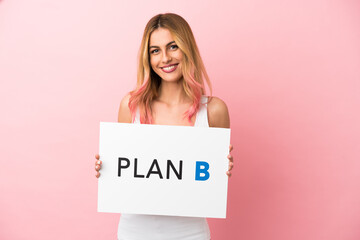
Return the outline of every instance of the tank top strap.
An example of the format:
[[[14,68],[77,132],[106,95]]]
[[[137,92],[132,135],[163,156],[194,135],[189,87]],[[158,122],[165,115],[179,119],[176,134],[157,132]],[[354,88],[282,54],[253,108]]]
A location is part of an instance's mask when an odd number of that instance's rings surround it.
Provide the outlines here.
[[[136,113],[133,123],[136,124],[140,124],[140,111],[138,107],[136,109]]]
[[[202,96],[198,112],[197,113],[195,122],[194,127],[209,127],[208,119],[207,108],[207,103],[208,99],[206,96]]]

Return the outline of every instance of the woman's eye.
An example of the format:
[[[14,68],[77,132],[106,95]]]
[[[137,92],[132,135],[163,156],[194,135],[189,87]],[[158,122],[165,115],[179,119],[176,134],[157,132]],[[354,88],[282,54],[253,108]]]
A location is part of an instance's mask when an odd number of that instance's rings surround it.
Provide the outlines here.
[[[157,49],[151,51],[152,54],[156,53],[158,52],[155,52],[159,50]]]
[[[173,49],[177,49],[179,47],[176,45],[171,45],[170,48]]]

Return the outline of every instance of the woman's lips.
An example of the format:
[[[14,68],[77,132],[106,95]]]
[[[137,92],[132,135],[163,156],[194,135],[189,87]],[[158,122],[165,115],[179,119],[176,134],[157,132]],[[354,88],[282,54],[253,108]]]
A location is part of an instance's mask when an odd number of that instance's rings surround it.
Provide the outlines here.
[[[172,64],[174,65],[170,65],[166,67],[161,67],[162,71],[166,73],[170,73],[176,70],[178,64]]]

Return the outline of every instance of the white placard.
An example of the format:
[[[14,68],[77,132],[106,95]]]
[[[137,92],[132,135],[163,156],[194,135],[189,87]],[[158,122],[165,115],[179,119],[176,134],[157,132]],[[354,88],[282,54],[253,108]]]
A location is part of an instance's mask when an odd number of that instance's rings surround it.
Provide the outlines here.
[[[230,129],[183,126],[176,126],[118,123],[100,122],[100,144],[99,153],[102,164],[101,175],[98,181],[98,212],[109,212],[139,214],[164,215],[199,217],[226,218],[228,176],[226,174],[228,167],[228,159],[230,139]]]

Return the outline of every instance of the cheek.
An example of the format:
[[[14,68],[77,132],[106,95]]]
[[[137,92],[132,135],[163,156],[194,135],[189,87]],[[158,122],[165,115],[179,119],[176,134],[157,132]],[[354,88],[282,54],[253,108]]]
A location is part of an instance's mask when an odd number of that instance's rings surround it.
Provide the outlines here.
[[[156,63],[153,57],[150,57],[150,65],[155,71],[156,67]]]
[[[183,63],[182,62],[183,60],[183,56],[182,53],[180,54],[178,54],[177,59],[179,63]],[[181,64],[180,65],[181,68]]]
[[[180,51],[178,51],[176,52],[174,57],[179,61],[181,62],[183,58],[183,53]]]
[[[156,64],[152,61],[150,61],[150,66],[152,69],[153,70],[156,72],[157,71]]]

